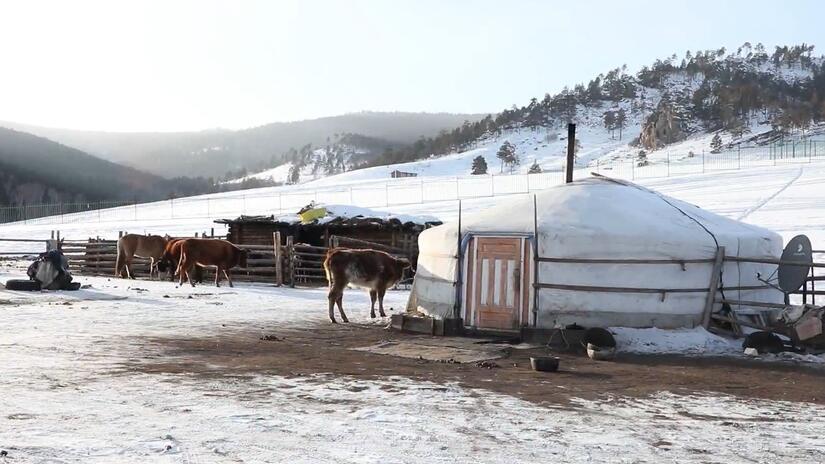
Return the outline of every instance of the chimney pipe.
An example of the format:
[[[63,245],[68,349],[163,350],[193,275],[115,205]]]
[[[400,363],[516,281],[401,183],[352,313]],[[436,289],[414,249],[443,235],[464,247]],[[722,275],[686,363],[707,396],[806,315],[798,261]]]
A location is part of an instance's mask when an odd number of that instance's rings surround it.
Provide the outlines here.
[[[573,172],[575,152],[575,138],[576,124],[572,123],[568,123],[568,144],[566,166],[566,174],[565,183],[571,183],[573,180]]]

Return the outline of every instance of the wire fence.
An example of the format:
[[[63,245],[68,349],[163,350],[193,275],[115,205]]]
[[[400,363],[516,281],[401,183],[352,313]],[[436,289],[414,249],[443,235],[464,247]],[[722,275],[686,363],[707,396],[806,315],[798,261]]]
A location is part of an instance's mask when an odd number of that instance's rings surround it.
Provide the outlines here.
[[[78,203],[61,203],[0,207],[0,223],[54,224],[212,218],[232,218],[242,215],[263,215],[292,213],[311,202],[331,204],[348,204],[366,207],[388,207],[454,200],[523,194],[544,189],[564,182],[564,170],[558,170],[532,174],[476,175],[457,177],[415,177],[381,180],[311,189],[307,188],[281,187],[258,189],[235,194],[214,194],[148,203],[109,201]],[[732,146],[719,151],[675,152],[664,150],[606,161],[596,161],[576,167],[575,178],[585,177],[593,172],[612,177],[632,180],[808,163],[825,160],[825,140],[803,140],[757,146]]]

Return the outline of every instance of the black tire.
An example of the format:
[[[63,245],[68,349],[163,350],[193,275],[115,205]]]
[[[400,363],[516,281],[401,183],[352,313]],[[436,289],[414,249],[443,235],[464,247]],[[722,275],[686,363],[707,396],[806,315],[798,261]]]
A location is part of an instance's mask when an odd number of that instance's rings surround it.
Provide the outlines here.
[[[584,333],[582,339],[582,344],[585,348],[588,343],[603,348],[616,348],[616,342],[611,332],[603,328],[589,328]]]
[[[781,338],[774,333],[763,331],[757,331],[746,336],[743,342],[743,349],[751,348],[755,348],[759,354],[769,353],[776,354],[785,351],[785,346]]]
[[[41,291],[41,286],[39,282],[31,280],[13,279],[6,282],[5,286],[7,290],[24,291]]]

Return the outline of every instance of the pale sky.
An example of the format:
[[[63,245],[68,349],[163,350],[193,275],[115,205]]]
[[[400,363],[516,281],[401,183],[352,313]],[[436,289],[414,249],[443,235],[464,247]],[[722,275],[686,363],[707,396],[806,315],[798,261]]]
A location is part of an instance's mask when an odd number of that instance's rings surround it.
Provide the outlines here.
[[[774,45],[807,42],[819,46],[815,54],[825,53],[824,1],[585,1],[471,1],[467,0],[283,1],[72,1],[0,0],[0,120],[67,128],[116,131],[195,130],[219,127],[237,129],[278,121],[288,121],[361,111],[495,112],[591,78],[626,63],[632,73],[653,60],[700,49],[735,48],[746,41],[763,43],[771,50]]]

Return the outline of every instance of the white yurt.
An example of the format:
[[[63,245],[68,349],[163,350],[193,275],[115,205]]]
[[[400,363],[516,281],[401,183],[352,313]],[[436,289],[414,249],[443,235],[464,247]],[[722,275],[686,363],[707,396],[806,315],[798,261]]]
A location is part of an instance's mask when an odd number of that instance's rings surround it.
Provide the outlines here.
[[[713,311],[721,308],[720,298],[777,303],[783,296],[757,279],[757,273],[766,279],[777,266],[726,260],[719,266],[722,246],[726,257],[778,258],[782,251],[782,238],[774,232],[714,214],[625,181],[595,177],[555,187],[496,206],[478,214],[465,214],[460,220],[424,231],[419,237],[419,255],[416,276],[408,308],[437,319],[460,319],[464,327],[482,330],[518,330],[525,327],[554,328],[575,324],[587,327],[648,327],[671,328],[692,327],[702,324],[710,286],[717,282],[722,292],[714,294]],[[714,269],[722,269],[714,280]]]

